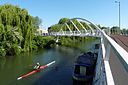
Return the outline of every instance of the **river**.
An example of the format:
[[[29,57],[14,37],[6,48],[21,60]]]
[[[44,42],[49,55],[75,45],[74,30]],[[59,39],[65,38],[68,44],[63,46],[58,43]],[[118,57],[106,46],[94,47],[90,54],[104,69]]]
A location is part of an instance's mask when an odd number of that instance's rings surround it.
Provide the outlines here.
[[[90,41],[92,42],[87,42],[76,44],[79,45],[82,49],[82,50],[74,48],[65,47],[57,46],[53,48],[49,49],[44,49],[37,51],[31,53],[21,54],[18,56],[14,56],[1,59],[0,60],[0,85],[72,85],[72,75],[74,67],[73,68],[74,62],[77,56],[82,52],[84,48],[84,51],[93,51],[93,47],[95,42],[93,41],[94,42]],[[56,62],[56,63],[45,69],[40,72],[37,73],[26,78],[20,80],[16,80],[18,77],[31,71],[32,69],[32,65],[33,67],[36,62],[40,62],[41,65],[44,65],[55,60]]]

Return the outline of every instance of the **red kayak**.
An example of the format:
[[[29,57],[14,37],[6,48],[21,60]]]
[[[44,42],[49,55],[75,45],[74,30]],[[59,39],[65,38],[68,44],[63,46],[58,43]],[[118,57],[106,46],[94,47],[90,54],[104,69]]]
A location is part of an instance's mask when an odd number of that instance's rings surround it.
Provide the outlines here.
[[[52,62],[40,67],[40,68],[32,71],[16,79],[19,80],[23,78],[27,77],[35,73],[40,71],[41,70],[50,66],[52,64],[56,62],[54,61]]]

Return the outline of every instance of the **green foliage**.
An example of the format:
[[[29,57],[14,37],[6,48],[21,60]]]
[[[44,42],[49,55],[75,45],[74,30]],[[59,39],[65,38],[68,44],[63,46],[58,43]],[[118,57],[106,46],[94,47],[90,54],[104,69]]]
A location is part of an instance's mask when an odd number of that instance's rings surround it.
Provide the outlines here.
[[[67,18],[61,18],[58,23],[59,24],[63,24],[67,22],[68,22],[69,19]]]
[[[39,28],[40,24],[41,26],[42,20],[37,16],[35,17],[33,17],[33,24],[35,28]]]
[[[121,34],[124,35],[128,35],[128,29],[123,28],[121,31]]]
[[[33,40],[33,49],[37,49],[47,47],[45,48],[50,47],[51,44],[55,44],[51,42],[54,41],[55,43],[54,38],[55,37],[47,36],[43,36],[45,37],[39,36],[35,36]]]
[[[6,55],[6,50],[2,47],[4,46],[0,46],[0,57],[2,57]]]
[[[116,26],[113,26],[111,29],[111,34],[120,34],[120,28]]]
[[[32,51],[33,45],[32,46],[34,36],[35,36],[34,34],[37,28],[39,28],[40,23],[41,25],[41,20],[37,17],[33,17],[29,15],[28,11],[26,9],[22,9],[17,6],[15,6],[8,4],[4,4],[6,5],[0,6],[0,43],[1,41],[0,46],[0,54],[1,56],[5,56],[6,54],[9,55],[13,55],[18,54],[22,51]]]
[[[49,32],[53,32],[52,31],[56,32],[60,31],[61,28],[59,28],[63,25],[61,24],[54,24],[56,25],[52,25],[49,30]]]
[[[76,37],[72,36],[74,37],[60,37],[60,41],[58,42],[60,42],[62,46],[72,47],[75,48],[80,49],[82,48],[78,46],[80,45],[77,45],[83,42],[86,43],[84,42],[88,43],[86,42],[92,42],[98,38],[90,37]]]

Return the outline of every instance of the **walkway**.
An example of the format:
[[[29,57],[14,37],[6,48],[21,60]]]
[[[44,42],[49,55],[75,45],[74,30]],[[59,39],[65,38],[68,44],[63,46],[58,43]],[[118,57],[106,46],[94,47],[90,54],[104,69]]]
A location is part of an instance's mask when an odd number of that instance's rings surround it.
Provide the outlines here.
[[[109,61],[111,69],[114,79],[115,83],[115,85],[128,85],[128,73],[124,68],[118,57],[114,54],[114,51],[113,53],[111,48],[110,56],[110,60],[109,58],[110,62]],[[128,36],[116,35],[112,35],[111,37],[122,47],[128,52]]]

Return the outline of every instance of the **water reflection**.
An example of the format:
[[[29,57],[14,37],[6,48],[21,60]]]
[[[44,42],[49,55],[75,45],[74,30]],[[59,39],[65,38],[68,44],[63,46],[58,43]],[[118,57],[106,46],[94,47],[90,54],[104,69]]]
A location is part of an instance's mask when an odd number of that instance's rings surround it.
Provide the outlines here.
[[[5,57],[1,57],[0,60],[0,70],[3,70],[6,62],[6,58]]]

